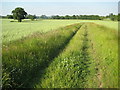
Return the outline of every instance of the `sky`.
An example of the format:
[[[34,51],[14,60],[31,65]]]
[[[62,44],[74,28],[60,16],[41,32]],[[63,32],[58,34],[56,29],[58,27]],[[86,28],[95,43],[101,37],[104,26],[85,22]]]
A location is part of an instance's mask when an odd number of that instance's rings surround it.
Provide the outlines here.
[[[0,15],[6,15],[11,14],[11,11],[17,7],[21,7],[24,8],[25,11],[29,14],[35,15],[34,14],[39,16],[40,15],[45,15],[49,16],[54,15],[75,15],[73,14],[78,15],[100,15],[102,16],[109,15],[109,13],[112,13],[117,14],[118,12],[118,1],[120,0],[2,0],[2,8],[0,8]]]
[[[120,0],[2,0],[0,1],[7,2],[118,2]]]

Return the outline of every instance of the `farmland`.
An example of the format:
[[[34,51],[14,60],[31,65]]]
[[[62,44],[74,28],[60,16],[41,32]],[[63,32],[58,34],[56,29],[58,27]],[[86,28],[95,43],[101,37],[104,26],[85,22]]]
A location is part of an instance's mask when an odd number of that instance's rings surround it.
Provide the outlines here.
[[[54,30],[61,27],[72,24],[76,23],[85,22],[92,22],[102,25],[106,26],[113,29],[118,30],[118,22],[108,21],[92,20],[41,20],[35,21],[25,20],[21,23],[16,22],[18,21],[14,22],[9,22],[14,20],[5,19],[3,20],[2,21],[3,25],[2,23],[3,31],[2,29],[3,34],[2,32],[3,36],[3,42],[7,42],[19,39],[23,37],[25,37],[35,32],[39,32],[43,33],[49,31]]]
[[[3,28],[2,34],[3,36],[2,55],[3,75],[2,79],[4,88],[10,87],[17,88],[27,87],[34,88],[117,88],[118,86],[118,29],[118,22],[109,21],[89,20],[39,20],[35,21],[25,20],[21,23],[15,22],[9,22],[12,20],[4,19],[2,24]]]

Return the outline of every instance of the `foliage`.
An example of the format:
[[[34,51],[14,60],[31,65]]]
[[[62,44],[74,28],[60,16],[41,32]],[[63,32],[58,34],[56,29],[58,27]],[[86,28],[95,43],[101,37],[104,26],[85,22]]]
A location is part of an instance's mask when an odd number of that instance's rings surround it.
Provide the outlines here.
[[[26,16],[27,19],[31,19],[32,21],[37,18],[36,15],[30,15],[30,14]]]
[[[9,19],[13,19],[13,15],[7,15],[8,20]]]
[[[111,13],[107,16],[105,17],[108,18],[109,18],[113,21],[119,21],[118,15],[113,15],[115,14]]]
[[[101,20],[101,17],[97,15],[78,15],[68,16],[70,15],[62,16],[57,15],[55,16],[50,17],[53,19],[76,19],[89,20]]]
[[[14,19],[17,19],[19,23],[20,21],[21,23],[22,19],[25,19],[25,16],[28,14],[23,10],[25,9],[18,7],[16,8],[14,8],[16,9],[12,11]]]
[[[41,15],[40,18],[43,19],[47,19],[50,18],[45,15]]]

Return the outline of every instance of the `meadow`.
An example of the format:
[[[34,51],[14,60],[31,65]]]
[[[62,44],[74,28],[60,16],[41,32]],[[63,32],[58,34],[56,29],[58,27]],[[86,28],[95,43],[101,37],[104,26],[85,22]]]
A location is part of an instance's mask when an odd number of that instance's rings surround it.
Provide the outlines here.
[[[23,22],[19,23],[15,21],[11,22],[13,20],[3,19],[2,42],[3,40],[2,49],[2,63],[3,71],[2,80],[4,88],[32,88],[118,88],[118,22],[109,21],[91,20],[39,20],[35,21],[25,20]]]
[[[85,22],[93,22],[98,24],[103,25],[110,28],[117,30],[118,30],[118,22],[108,21],[92,20],[36,20],[38,21],[25,20],[21,23],[16,22],[18,21],[11,22],[9,22],[14,20],[10,19],[3,19],[2,21],[2,25],[3,29],[2,32],[3,38],[3,42],[8,42],[22,38],[27,36],[35,32],[39,32],[43,33],[54,30],[56,29],[64,26],[69,25],[76,23]]]

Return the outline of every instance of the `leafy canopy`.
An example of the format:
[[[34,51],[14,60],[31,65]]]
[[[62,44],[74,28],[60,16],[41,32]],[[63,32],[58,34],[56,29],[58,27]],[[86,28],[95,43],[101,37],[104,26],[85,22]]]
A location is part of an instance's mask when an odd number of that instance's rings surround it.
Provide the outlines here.
[[[21,22],[23,18],[24,20],[25,18],[26,14],[27,16],[27,12],[25,12],[23,8],[20,7],[16,7],[18,8],[14,8],[16,9],[12,11],[13,15],[13,18],[18,20],[18,22]]]

